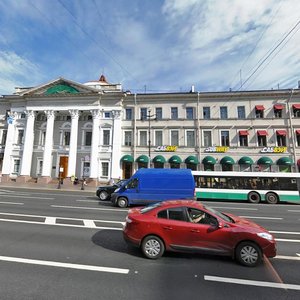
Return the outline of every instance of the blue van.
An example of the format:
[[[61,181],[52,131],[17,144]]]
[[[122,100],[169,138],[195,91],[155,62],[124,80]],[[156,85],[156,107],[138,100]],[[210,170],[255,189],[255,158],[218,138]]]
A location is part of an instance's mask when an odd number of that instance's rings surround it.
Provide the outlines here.
[[[111,197],[111,202],[115,205],[123,208],[132,205],[148,205],[148,204],[166,200],[189,199],[194,199],[195,183],[190,169],[148,169],[144,168],[136,171],[136,173],[123,185],[119,188],[115,190]]]

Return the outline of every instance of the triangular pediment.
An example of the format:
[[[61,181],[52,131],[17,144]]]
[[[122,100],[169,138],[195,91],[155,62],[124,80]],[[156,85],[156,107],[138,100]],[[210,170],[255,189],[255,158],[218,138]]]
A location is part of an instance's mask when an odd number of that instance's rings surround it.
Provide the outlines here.
[[[87,94],[93,93],[97,94],[99,91],[91,87],[75,82],[63,78],[59,78],[57,79],[42,85],[35,87],[23,90],[21,92],[17,93],[22,96],[25,95],[43,95],[47,96],[51,95],[51,96],[55,95],[84,94],[89,93]]]

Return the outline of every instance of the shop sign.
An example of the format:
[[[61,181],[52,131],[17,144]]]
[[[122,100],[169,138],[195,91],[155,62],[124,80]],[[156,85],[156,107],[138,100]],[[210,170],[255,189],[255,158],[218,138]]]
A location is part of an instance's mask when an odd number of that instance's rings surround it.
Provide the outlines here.
[[[209,147],[204,150],[204,152],[214,152],[223,153],[228,151],[229,149],[229,147],[223,146],[212,146],[214,147]]]
[[[286,153],[287,151],[287,147],[265,147],[259,152],[264,153]]]
[[[174,146],[169,145],[165,146],[158,146],[158,147],[154,149],[154,151],[163,152],[175,152],[177,150],[177,146]]]

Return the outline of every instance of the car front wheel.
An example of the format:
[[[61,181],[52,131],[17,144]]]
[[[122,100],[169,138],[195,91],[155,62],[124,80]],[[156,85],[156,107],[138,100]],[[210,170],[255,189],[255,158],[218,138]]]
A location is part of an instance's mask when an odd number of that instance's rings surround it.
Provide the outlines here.
[[[118,198],[117,202],[117,206],[121,208],[126,208],[128,206],[128,202],[126,198],[125,197],[122,197]]]
[[[245,266],[252,267],[254,267],[258,265],[262,260],[262,252],[259,246],[254,243],[249,241],[250,242],[244,242],[240,243],[236,249],[236,258],[238,262]]]
[[[160,238],[156,236],[154,236],[150,235],[152,236],[147,236],[143,241],[141,247],[142,251],[145,256],[146,257],[150,259],[156,259],[162,256],[165,250],[165,248],[164,244]]]
[[[109,195],[108,194],[106,191],[100,191],[99,196],[100,200],[107,200]]]

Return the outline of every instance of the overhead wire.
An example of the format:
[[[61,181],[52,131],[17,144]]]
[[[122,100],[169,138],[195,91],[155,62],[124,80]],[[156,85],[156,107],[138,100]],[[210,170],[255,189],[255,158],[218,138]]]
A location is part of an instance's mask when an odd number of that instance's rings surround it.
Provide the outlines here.
[[[256,42],[254,46],[247,56],[243,62],[241,66],[229,85],[229,89],[230,88],[235,91],[235,87],[236,87],[241,83],[238,83],[232,87],[233,82],[234,82],[237,75],[240,75],[240,78],[241,76],[240,72],[244,69],[243,68],[249,60],[252,55],[256,49],[259,43],[260,42],[267,31],[272,23],[280,8],[282,0],[279,1],[277,9],[271,17],[270,20],[266,26],[264,26],[264,29],[259,37]],[[241,78],[240,79],[241,82]]]
[[[254,70],[242,84],[240,88],[237,90],[242,90],[242,89],[245,85],[256,73],[268,59],[283,43],[294,30],[299,26],[300,22],[300,19],[285,35],[275,47],[270,51],[269,52],[267,56],[263,59],[261,61],[258,65]]]
[[[296,31],[295,30],[291,36],[290,36],[288,40],[286,40],[284,44],[280,46],[279,50],[276,53],[275,52],[273,56],[263,68],[260,73],[264,70],[266,69],[266,68],[280,52],[287,44],[300,29],[300,27],[298,27]],[[244,88],[246,89],[250,87],[248,86],[252,86],[251,85],[257,78],[260,74],[257,74],[255,78],[253,78],[253,80]]]
[[[71,16],[73,20],[73,22],[89,39],[101,49],[104,54],[108,57],[118,66],[129,76],[137,82],[139,82],[125,67],[109,53],[109,51],[104,47],[96,40],[78,23],[76,18],[72,12],[70,10],[61,0],[57,0],[61,5]]]

